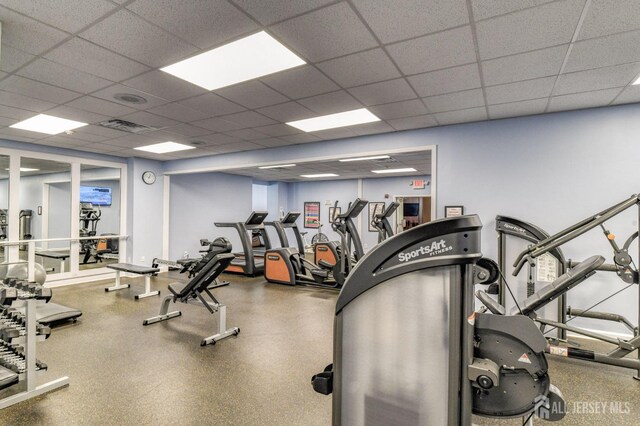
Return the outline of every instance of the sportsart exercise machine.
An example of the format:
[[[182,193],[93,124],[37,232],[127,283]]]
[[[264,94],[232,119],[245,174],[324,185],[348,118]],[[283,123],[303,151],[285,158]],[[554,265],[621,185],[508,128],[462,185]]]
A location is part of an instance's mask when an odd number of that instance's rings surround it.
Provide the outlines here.
[[[474,313],[474,283],[486,283],[491,273],[481,265],[480,234],[482,226],[478,216],[472,215],[439,220],[418,226],[388,239],[369,252],[356,266],[346,281],[337,300],[334,324],[334,363],[312,379],[313,389],[322,394],[333,394],[333,425],[370,426],[397,424],[438,426],[451,425],[471,426],[473,413],[490,417],[520,417],[529,415],[538,409],[540,414],[554,421],[563,417],[564,407],[561,395],[550,383],[544,351],[546,341],[531,319],[525,316],[509,317]]]
[[[640,380],[640,330],[625,317],[618,314],[592,310],[602,302],[594,303],[589,309],[578,309],[567,306],[566,297],[567,291],[584,280],[573,283],[567,279],[567,274],[575,278],[587,265],[591,265],[587,271],[586,279],[597,271],[615,272],[628,284],[622,291],[637,283],[633,270],[629,269],[625,271],[618,263],[622,260],[629,267],[632,263],[628,251],[636,233],[634,233],[624,246],[614,253],[614,264],[605,264],[603,256],[596,256],[579,263],[567,260],[558,245],[544,253],[531,258],[526,262],[527,274],[527,300],[517,302],[517,306],[512,309],[511,315],[522,314],[530,317],[539,323],[545,336],[554,331],[558,332],[558,338],[548,337],[552,345],[547,348],[550,354],[628,368],[635,370],[635,378]],[[507,243],[510,238],[522,239],[537,246],[540,242],[549,239],[549,234],[535,225],[516,219],[504,216],[496,216],[496,224],[499,246],[499,269],[505,272],[508,249]],[[578,317],[616,322],[624,326],[632,334],[630,339],[616,338],[568,324],[573,319]],[[566,339],[567,331],[613,345],[612,350],[607,353],[601,353],[579,347]],[[486,293],[477,296],[490,311],[505,314],[504,296],[498,299],[497,305]],[[556,320],[545,318],[538,312],[545,306],[556,298],[558,302],[558,312]],[[499,294],[503,294],[507,284],[501,281]],[[615,240],[609,238],[610,232],[603,227],[609,241],[616,245]],[[558,346],[558,341],[567,343],[567,347]],[[535,288],[538,283],[547,284],[539,289]]]
[[[254,232],[261,236],[267,251],[271,247],[269,239],[263,223],[268,213],[263,211],[254,211],[245,222],[224,223],[218,222],[214,223],[216,227],[229,227],[233,228],[238,232],[243,248],[243,253],[235,253],[235,258],[227,268],[226,272],[238,273],[250,276],[262,274],[264,270],[264,251],[254,251],[252,245],[252,236]]]
[[[79,220],[80,224],[79,229],[79,237],[94,237],[97,233],[97,226],[101,216],[101,210],[94,208],[92,203],[81,203],[80,206]],[[80,252],[83,256],[81,262],[82,264],[97,263],[101,261],[98,252],[97,244],[98,240],[96,239],[82,239],[80,242]],[[92,257],[94,261],[90,261]]]
[[[394,235],[393,230],[389,222],[389,218],[396,211],[400,204],[397,202],[391,202],[382,212],[374,214],[372,220],[371,224],[375,227],[378,232],[378,244],[390,237]]]
[[[354,220],[362,211],[369,201],[357,198],[344,213],[337,215],[335,220],[332,224],[332,229],[340,236],[340,240],[339,244],[333,241],[317,243],[314,248],[315,256],[314,260],[316,264],[326,269],[332,268],[333,277],[338,284],[342,285],[346,277],[350,272],[354,263],[358,262],[364,255],[362,243],[356,226]]]
[[[282,219],[277,221],[265,222],[265,225],[274,227],[278,236],[280,242],[280,246],[284,248],[287,247],[294,247],[290,243],[287,233],[287,228],[292,230],[299,253],[305,253],[305,245],[302,236],[296,223],[301,214],[300,212],[292,211],[286,214]]]

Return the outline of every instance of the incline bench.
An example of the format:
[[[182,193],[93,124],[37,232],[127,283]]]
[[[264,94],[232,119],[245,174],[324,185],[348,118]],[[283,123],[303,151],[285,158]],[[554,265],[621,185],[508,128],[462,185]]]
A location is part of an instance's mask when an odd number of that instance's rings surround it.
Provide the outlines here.
[[[116,281],[115,286],[105,288],[106,293],[107,292],[130,288],[130,284],[122,285],[120,278],[120,273],[125,272],[140,275],[144,275],[145,279],[145,292],[141,294],[136,295],[134,299],[139,299],[160,294],[160,291],[151,291],[150,286],[150,277],[159,272],[158,268],[122,263],[118,263],[116,264],[109,264],[105,266],[116,271]]]
[[[226,306],[220,303],[211,293],[212,289],[229,285],[228,282],[217,283],[216,279],[229,265],[235,256],[230,253],[221,253],[212,257],[193,279],[186,283],[172,283],[167,287],[172,294],[165,297],[162,302],[159,315],[143,320],[144,326],[181,316],[181,311],[168,312],[169,303],[193,303],[203,306],[212,314],[218,314],[218,333],[205,338],[201,341],[201,346],[212,344],[229,336],[239,334],[240,329],[236,327],[226,329]],[[209,301],[203,296],[208,296]]]

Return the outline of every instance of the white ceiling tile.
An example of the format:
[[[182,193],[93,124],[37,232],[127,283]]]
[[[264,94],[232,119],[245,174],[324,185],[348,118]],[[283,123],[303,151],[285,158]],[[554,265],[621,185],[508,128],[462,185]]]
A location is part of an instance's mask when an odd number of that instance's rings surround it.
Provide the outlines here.
[[[211,152],[199,147],[199,148],[181,151],[173,152],[170,154],[175,158],[191,158],[207,156],[211,155]]]
[[[62,64],[73,64],[73,68],[113,81],[119,81],[147,71],[150,69],[146,66],[105,49],[90,42],[77,37],[68,41],[45,55],[46,58]]]
[[[76,129],[65,135],[69,138],[78,140],[83,141],[86,143],[90,143],[101,142],[112,138],[108,137],[100,136],[85,132],[80,132]]]
[[[29,64],[18,71],[17,74],[34,80],[82,93],[89,93],[106,87],[112,84],[112,82],[54,62],[41,58]]]
[[[474,89],[464,91],[429,97],[423,98],[430,112],[434,113],[458,110],[484,106],[485,105],[482,89]]]
[[[568,44],[555,47],[519,54],[503,57],[482,62],[483,76],[486,85],[495,85],[536,78],[557,75],[559,72],[568,48]]]
[[[213,149],[220,150],[231,149],[234,151],[227,151],[230,152],[237,152],[262,149],[265,147],[252,142],[241,141],[239,142],[235,142],[231,144],[219,146]]]
[[[125,81],[122,84],[138,90],[170,101],[174,101],[203,94],[210,92],[205,89],[159,70],[154,70]]]
[[[180,124],[180,122],[167,117],[161,116],[144,111],[138,111],[133,113],[125,115],[120,117],[120,119],[143,125],[157,128],[161,128],[174,126]]]
[[[75,133],[90,133],[98,136],[102,136],[106,139],[109,139],[121,137],[127,133],[121,131],[94,125],[85,126],[74,130]]]
[[[469,18],[465,0],[425,0],[421,1],[409,0],[379,1],[363,0],[352,0],[355,6],[378,37],[385,44],[462,25],[469,22]]]
[[[92,94],[92,96],[107,100],[107,101],[114,102],[133,108],[140,109],[147,109],[167,103],[167,100],[139,91],[129,87],[118,84],[106,88]],[[145,98],[148,102],[140,104],[134,104],[116,99],[113,97],[118,94],[131,94]]]
[[[285,140],[294,144],[303,143],[316,142],[321,140],[320,138],[309,133],[303,133],[295,135],[286,135],[279,138]]]
[[[224,120],[239,124],[244,128],[255,127],[267,125],[276,123],[276,121],[263,115],[253,111],[244,111],[246,112],[241,112],[220,117],[224,119]]]
[[[240,129],[248,126],[241,125],[234,122],[228,121],[221,118],[210,118],[202,120],[197,121],[190,123],[198,127],[200,127],[216,132],[221,132]]]
[[[422,102],[418,99],[398,102],[379,105],[378,106],[370,107],[369,110],[378,117],[385,120],[406,117],[422,115],[429,113],[429,112]]]
[[[70,138],[65,135],[54,135],[42,139],[38,142],[53,146],[68,147],[72,147],[85,145],[88,143],[81,140]]]
[[[497,119],[530,115],[544,113],[548,99],[546,98],[540,99],[529,100],[488,106],[490,119]]]
[[[187,138],[196,137],[206,135],[211,133],[211,131],[207,129],[202,128],[188,124],[180,124],[166,129],[165,131],[171,133],[175,134],[180,135]]]
[[[400,77],[400,74],[397,69],[388,56],[383,50],[379,48],[334,59],[317,64],[320,69],[340,85],[345,88]]]
[[[342,2],[289,20],[274,26],[270,29],[295,51],[313,62],[320,61],[374,47],[378,44],[365,26],[347,3]]]
[[[640,63],[633,63],[628,64],[571,73],[561,75],[554,91],[554,95],[559,95],[619,87],[625,86],[631,83],[636,76],[640,73]]]
[[[618,88],[614,89],[609,89],[580,93],[552,97],[549,103],[548,112],[553,112],[567,110],[571,110],[596,107],[608,105],[621,91],[621,89]]]
[[[35,56],[12,47],[5,44],[2,44],[0,48],[1,55],[0,66],[0,70],[6,72],[12,72],[25,64],[34,58]]]
[[[365,105],[375,105],[410,99],[417,97],[410,85],[403,79],[392,80],[349,89],[350,93]]]
[[[0,22],[2,22],[2,43],[28,53],[38,55],[42,53],[68,37],[68,34],[41,23],[0,6]]]
[[[229,41],[236,37],[258,29],[259,27],[248,17],[225,0],[182,0],[178,1],[172,0],[137,0],[125,7],[179,37],[202,49],[210,48],[214,45]]]
[[[234,3],[243,9],[263,25],[269,25],[279,21],[284,20],[323,6],[335,0],[299,0],[295,1],[287,0],[270,0],[266,2],[263,0],[235,0]]]
[[[537,99],[550,96],[556,79],[556,77],[547,77],[536,79],[523,81],[501,85],[486,87],[485,90],[488,105],[512,102],[533,99]]]
[[[68,32],[73,33],[83,28],[118,6],[106,0],[66,0],[62,1],[40,0],[32,0],[28,1],[20,0],[3,0],[2,5],[52,26]]]
[[[12,131],[16,129],[7,128],[5,129],[1,129],[0,132],[0,140],[6,140],[24,142],[33,142],[37,140],[33,138],[25,135],[17,135],[12,132]]]
[[[291,101],[285,103],[262,108],[257,111],[266,116],[278,121],[285,122],[297,120],[316,116],[317,114],[296,102]]]
[[[88,111],[113,117],[129,114],[136,111],[136,109],[117,103],[108,101],[90,96],[83,96],[67,103],[66,105],[79,109]]]
[[[19,121],[29,118],[36,115],[34,111],[25,110],[11,106],[12,107],[0,105],[0,117],[3,117],[13,119]]]
[[[425,97],[481,87],[481,85],[478,68],[477,64],[471,64],[414,76],[407,78],[420,97]]]
[[[283,146],[287,146],[291,145],[291,143],[287,141],[278,138],[272,137],[274,138],[269,138],[265,139],[252,141],[252,142],[262,146],[262,147],[269,148],[273,148]]]
[[[125,10],[121,10],[79,34],[80,36],[104,47],[153,67],[167,66],[192,55],[198,51],[195,47],[160,29],[146,22],[132,13]]]
[[[248,141],[252,141],[258,139],[265,139],[265,134],[259,132],[252,129],[241,129],[237,130],[226,132],[227,135],[238,138]]]
[[[64,103],[81,96],[80,93],[74,92],[61,88],[38,82],[15,75],[11,75],[0,82],[0,90],[4,90],[47,101],[57,103]]]
[[[554,1],[556,0],[519,0],[515,1],[493,0],[472,0],[472,9],[475,20],[479,20],[516,11],[531,7],[537,6]]]
[[[476,61],[476,54],[470,26],[465,26],[418,38],[391,45],[387,47],[388,52],[396,62],[402,72],[406,74],[415,74],[470,63]]]
[[[102,143],[104,145],[114,146],[118,147],[127,148],[134,148],[148,145],[153,144],[159,142],[155,138],[151,138],[143,135],[130,134],[126,134],[123,136],[115,139],[111,139]]]
[[[349,127],[349,130],[358,136],[386,133],[395,131],[396,130],[384,121],[379,121],[377,122],[369,123],[352,126]]]
[[[341,128],[331,129],[315,132],[312,133],[312,134],[324,140],[340,139],[354,137],[355,135],[349,128],[345,127]]]
[[[622,91],[612,104],[614,105],[640,102],[640,85],[632,85],[634,86],[629,86]]]
[[[476,27],[480,56],[482,60],[563,44],[570,42],[579,19],[585,0],[566,0],[547,4],[538,7],[517,12],[484,21],[478,22]]]
[[[110,117],[70,107],[66,105],[61,105],[47,111],[46,110],[46,114],[58,117],[82,122],[87,123],[96,123],[104,121],[109,119]]]
[[[85,145],[76,147],[74,149],[87,152],[101,153],[107,153],[111,154],[122,149],[120,147],[111,146],[99,143],[93,143]]]
[[[592,0],[578,36],[578,40],[597,37],[632,30],[640,29],[640,6],[637,0]]]
[[[570,72],[640,61],[640,30],[630,32],[577,42],[574,44],[565,68],[564,72]]]
[[[5,106],[14,107],[31,111],[42,112],[55,106],[56,104],[10,92],[0,91],[0,104]]]
[[[432,127],[438,125],[432,115],[420,115],[420,116],[400,118],[396,119],[387,120],[390,125],[397,130],[407,130],[411,129]]]
[[[19,120],[3,117],[0,116],[0,128],[9,126],[17,122]]]
[[[328,114],[362,108],[363,105],[345,90],[338,91],[307,98],[297,101],[308,108],[312,111],[319,114]]]
[[[259,81],[254,80],[218,90],[215,92],[227,99],[251,109],[259,108],[265,106],[285,102],[289,99]]]
[[[285,95],[293,99],[297,99],[312,96],[337,90],[339,87],[312,66],[302,66],[275,74],[262,78],[262,81]]]
[[[468,122],[480,121],[487,120],[487,114],[485,108],[481,107],[482,108],[474,108],[456,111],[446,112],[433,114],[441,125],[445,125]]]
[[[300,130],[288,125],[279,123],[279,124],[268,125],[254,128],[257,131],[265,135],[276,137],[287,135],[291,135],[300,133]]]
[[[197,139],[202,140],[210,144],[217,146],[221,145],[225,145],[241,141],[241,139],[234,137],[221,133],[215,133],[217,134],[207,135]]]
[[[171,103],[148,109],[147,111],[156,114],[179,121],[188,122],[194,121],[206,118],[211,116],[206,111],[189,108],[176,102]]]
[[[211,117],[228,114],[245,110],[245,108],[220,96],[212,93],[205,94],[180,101],[179,103],[189,108],[196,109],[206,113],[208,117]]]

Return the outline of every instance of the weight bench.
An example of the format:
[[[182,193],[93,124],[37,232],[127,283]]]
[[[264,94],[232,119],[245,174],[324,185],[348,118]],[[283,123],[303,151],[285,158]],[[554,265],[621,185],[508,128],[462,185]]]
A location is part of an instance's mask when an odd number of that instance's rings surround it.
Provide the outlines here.
[[[65,263],[66,259],[70,257],[70,252],[67,250],[62,251],[48,250],[44,250],[42,251],[36,251],[34,255],[44,258],[48,258],[58,260],[60,261],[60,273],[65,273]]]
[[[150,286],[150,280],[151,276],[159,272],[158,268],[149,267],[123,263],[118,263],[114,264],[107,264],[106,267],[116,271],[116,278],[115,286],[105,288],[105,292],[109,292],[124,289],[130,288],[130,284],[122,285],[121,280],[120,273],[125,272],[140,275],[144,275],[145,281],[145,292],[134,296],[136,300],[160,294],[160,291],[151,291]]]
[[[596,255],[585,260],[566,272],[551,283],[547,285],[523,301],[519,303],[519,311],[518,306],[514,306],[511,311],[511,315],[521,314],[535,319],[535,311],[546,305],[578,284],[584,281],[595,273],[597,268],[601,266],[605,260],[602,256]],[[481,302],[486,306],[488,310],[495,314],[503,315],[507,314],[505,308],[499,304],[484,291],[478,290],[475,294]]]
[[[168,312],[169,303],[191,303],[203,306],[212,314],[218,314],[218,333],[202,340],[200,346],[214,344],[218,341],[230,336],[239,334],[240,329],[236,327],[226,329],[226,306],[220,303],[211,293],[213,289],[229,285],[228,282],[217,283],[216,279],[229,265],[235,256],[229,253],[220,253],[211,258],[195,277],[186,283],[175,283],[169,284],[168,289],[172,294],[165,297],[162,302],[159,315],[147,319],[142,322],[144,326],[181,316],[181,311]],[[208,296],[209,301],[203,296]]]

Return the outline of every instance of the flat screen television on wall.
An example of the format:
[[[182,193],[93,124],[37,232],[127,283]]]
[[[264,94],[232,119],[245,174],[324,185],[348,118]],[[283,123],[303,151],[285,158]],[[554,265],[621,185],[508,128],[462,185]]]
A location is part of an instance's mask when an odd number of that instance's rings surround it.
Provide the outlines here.
[[[112,202],[112,189],[108,187],[84,186],[80,186],[80,203],[90,203],[94,205],[101,206],[111,206]]]
[[[403,203],[403,215],[404,217],[411,216],[419,216],[419,203]]]

